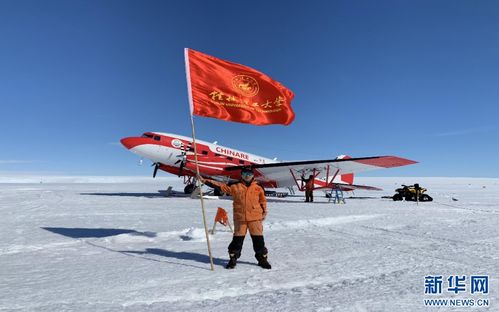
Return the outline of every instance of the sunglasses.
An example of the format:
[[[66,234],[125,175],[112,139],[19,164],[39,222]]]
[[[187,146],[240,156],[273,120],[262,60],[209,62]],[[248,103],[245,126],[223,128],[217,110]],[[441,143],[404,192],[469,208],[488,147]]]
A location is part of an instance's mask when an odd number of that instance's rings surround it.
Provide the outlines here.
[[[250,172],[244,172],[241,174],[243,177],[254,176],[254,174]]]

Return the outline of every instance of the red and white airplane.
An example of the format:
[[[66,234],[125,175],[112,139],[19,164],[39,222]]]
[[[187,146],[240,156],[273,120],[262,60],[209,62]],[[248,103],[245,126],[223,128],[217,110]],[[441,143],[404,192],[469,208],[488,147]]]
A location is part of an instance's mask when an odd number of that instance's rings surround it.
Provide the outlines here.
[[[394,156],[383,156],[352,158],[345,156],[340,156],[334,159],[299,161],[279,161],[240,151],[213,143],[196,140],[196,146],[199,169],[201,176],[227,182],[240,179],[241,169],[247,167],[253,168],[256,180],[260,182],[264,188],[292,188],[296,185],[301,192],[305,189],[302,177],[315,176],[315,189],[339,189],[345,191],[349,191],[360,188],[374,190],[380,189],[368,186],[353,185],[354,173],[377,169],[403,166],[417,163],[414,161]],[[196,168],[193,142],[192,138],[175,134],[156,132],[147,132],[139,137],[129,137],[121,139],[121,143],[132,152],[142,157],[150,159],[155,167],[153,177],[155,177],[158,169],[183,177],[186,185],[184,192],[191,193],[195,187]]]

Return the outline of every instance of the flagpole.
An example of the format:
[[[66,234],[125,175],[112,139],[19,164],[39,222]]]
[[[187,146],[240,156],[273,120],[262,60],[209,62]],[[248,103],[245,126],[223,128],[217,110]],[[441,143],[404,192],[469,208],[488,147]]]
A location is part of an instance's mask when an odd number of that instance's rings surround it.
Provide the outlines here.
[[[194,150],[196,173],[197,175],[196,180],[199,190],[202,213],[204,227],[207,244],[208,252],[210,263],[211,270],[214,271],[214,267],[208,230],[207,226],[205,209],[204,204],[203,195],[201,187],[201,181],[199,180],[200,174],[198,162],[198,157],[196,139],[194,121],[192,110],[193,105],[192,98],[192,92],[191,87],[189,66],[188,53],[187,47],[184,51],[185,58],[186,74],[188,89],[188,93],[190,108],[190,116],[193,142],[194,146]]]
[[[203,195],[201,187],[201,181],[197,178],[197,182],[200,194],[200,200],[201,204],[203,221],[206,239],[207,241],[207,245],[210,262],[211,269],[213,272],[214,268],[213,259],[212,257],[211,248],[208,229],[207,226],[205,209],[204,204]],[[197,146],[195,136],[195,131],[194,122],[192,114],[191,113],[191,118],[192,134],[194,147],[195,161],[197,177],[201,176],[200,175],[198,163],[197,150]]]

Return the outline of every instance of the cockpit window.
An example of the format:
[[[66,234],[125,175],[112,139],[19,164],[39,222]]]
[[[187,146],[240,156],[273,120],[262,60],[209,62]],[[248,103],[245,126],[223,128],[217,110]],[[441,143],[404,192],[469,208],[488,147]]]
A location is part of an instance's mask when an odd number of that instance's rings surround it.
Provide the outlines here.
[[[153,135],[151,134],[143,134],[142,137],[145,138],[153,138]]]
[[[154,140],[159,141],[160,141],[160,136],[154,136]]]

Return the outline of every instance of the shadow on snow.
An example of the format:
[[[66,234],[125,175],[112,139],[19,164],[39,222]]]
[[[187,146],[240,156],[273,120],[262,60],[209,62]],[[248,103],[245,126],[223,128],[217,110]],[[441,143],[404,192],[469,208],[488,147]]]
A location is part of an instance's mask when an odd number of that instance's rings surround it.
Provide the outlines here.
[[[152,232],[139,232],[134,230],[126,229],[99,228],[70,228],[48,227],[42,227],[42,229],[61,235],[72,238],[100,238],[119,235],[124,234],[129,234],[139,236],[156,237],[156,233]]]
[[[147,248],[143,251],[125,250],[117,250],[91,242],[85,241],[88,245],[127,256],[144,259],[150,261],[160,262],[191,267],[209,270],[208,268],[189,264],[165,260],[156,257],[173,258],[179,260],[193,261],[205,264],[210,264],[209,255],[193,252],[181,252],[155,248]],[[76,239],[85,238],[100,238],[119,235],[122,234],[127,234],[150,237],[156,237],[157,234],[153,232],[139,232],[134,230],[126,229],[98,228],[71,228],[49,227],[42,227],[42,229],[49,231],[53,233]],[[229,261],[223,259],[214,257],[213,259],[214,265],[223,266]],[[257,265],[254,263],[243,261],[237,261],[241,264]],[[157,256],[155,257],[147,257],[149,256]]]
[[[84,195],[103,196],[112,196],[133,197],[141,197],[152,198],[156,198],[161,197],[159,198],[164,198],[166,197],[164,193],[159,193],[161,192],[155,193],[128,193],[124,192],[112,193],[101,193],[95,192],[97,193],[80,193],[80,195]]]

